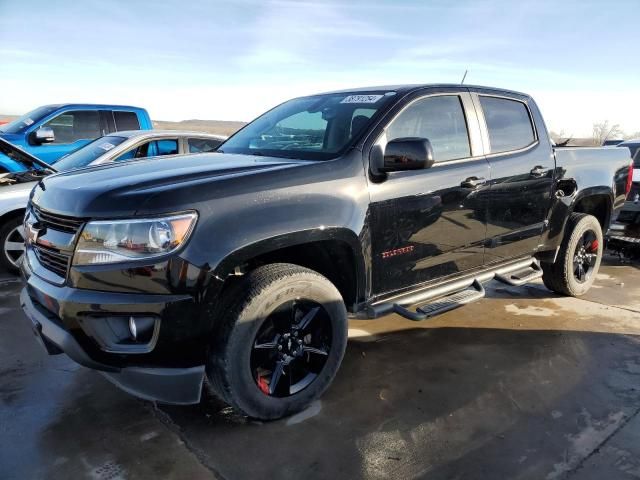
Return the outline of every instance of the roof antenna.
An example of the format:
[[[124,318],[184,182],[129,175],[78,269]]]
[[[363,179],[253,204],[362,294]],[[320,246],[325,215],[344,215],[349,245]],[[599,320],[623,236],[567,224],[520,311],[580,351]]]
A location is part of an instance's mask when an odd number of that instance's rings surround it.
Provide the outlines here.
[[[465,83],[464,82],[466,78],[468,71],[469,70],[465,70],[465,72],[462,79],[460,83],[461,85]]]

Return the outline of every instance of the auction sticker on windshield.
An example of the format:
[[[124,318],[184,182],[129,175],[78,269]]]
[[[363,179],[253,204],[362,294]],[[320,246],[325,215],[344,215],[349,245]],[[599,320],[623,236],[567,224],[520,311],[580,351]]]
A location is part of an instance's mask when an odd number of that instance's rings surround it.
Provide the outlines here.
[[[114,148],[116,146],[110,143],[106,142],[102,144],[99,147],[106,151],[108,151]]]
[[[377,95],[352,95],[345,97],[340,103],[346,104],[347,103],[359,103],[357,104],[375,103],[384,96],[377,93]]]

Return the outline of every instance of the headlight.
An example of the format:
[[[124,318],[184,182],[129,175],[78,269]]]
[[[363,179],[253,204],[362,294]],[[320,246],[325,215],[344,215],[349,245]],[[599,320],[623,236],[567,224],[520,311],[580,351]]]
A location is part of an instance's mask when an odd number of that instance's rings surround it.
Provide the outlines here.
[[[159,218],[138,219],[111,221],[95,221],[87,223],[82,232],[77,244],[73,261],[73,265],[105,264],[157,257],[176,250],[186,242],[197,220],[197,214],[194,212]]]

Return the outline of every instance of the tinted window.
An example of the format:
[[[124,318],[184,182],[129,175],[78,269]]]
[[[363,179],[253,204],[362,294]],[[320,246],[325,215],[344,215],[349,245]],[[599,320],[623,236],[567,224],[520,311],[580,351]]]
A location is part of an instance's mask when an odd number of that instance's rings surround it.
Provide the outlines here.
[[[432,145],[435,161],[443,161],[463,158],[471,156],[469,138],[463,109],[459,96],[448,95],[428,97],[415,101],[399,114],[387,128],[387,141],[404,137],[418,137],[428,139]]]
[[[105,154],[126,140],[126,138],[117,136],[105,136],[97,139],[63,158],[55,163],[55,168],[59,171],[71,170],[71,169],[84,167]]]
[[[140,129],[140,127],[137,115],[133,112],[121,111],[114,111],[113,113],[115,121],[116,131],[136,130]]]
[[[42,125],[53,129],[55,137],[54,143],[59,144],[71,143],[78,140],[93,139],[101,136],[101,132],[99,119],[99,115],[97,111],[70,111],[60,114]]]
[[[524,103],[517,101],[508,99],[484,96],[480,96],[480,101],[484,114],[489,136],[491,147],[491,152],[496,153],[520,149],[528,146],[534,142],[535,138],[533,128],[527,107]]]
[[[211,152],[215,151],[222,142],[218,140],[206,138],[188,138],[188,144],[189,152],[192,153]]]
[[[163,140],[159,140],[155,142],[156,146],[156,151],[155,155],[170,155],[178,153],[178,141],[174,139],[167,139]]]
[[[146,142],[129,150],[118,157],[114,161],[119,162],[154,156],[169,155],[178,153],[178,141],[175,139],[168,139],[164,140],[161,140]]]

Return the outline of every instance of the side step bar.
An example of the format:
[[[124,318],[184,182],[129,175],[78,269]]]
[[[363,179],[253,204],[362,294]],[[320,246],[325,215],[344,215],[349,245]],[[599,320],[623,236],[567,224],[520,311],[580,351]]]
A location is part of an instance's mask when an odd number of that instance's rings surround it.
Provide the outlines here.
[[[528,267],[519,271],[508,274],[496,274],[494,279],[511,286],[520,286],[542,277],[543,273],[542,269],[539,263],[534,260]]]
[[[418,307],[415,312],[407,309],[397,304],[394,304],[394,312],[412,321],[420,321],[428,319],[449,311],[482,298],[485,296],[485,289],[479,281],[475,280],[471,289],[467,289],[454,293]]]
[[[413,321],[421,321],[479,299],[485,296],[485,291],[481,284],[495,279],[514,286],[523,284],[542,277],[542,270],[537,260],[531,257],[466,276],[437,286],[425,287],[370,305],[360,314],[358,318],[374,319],[394,312]],[[422,303],[415,312],[406,307]]]

